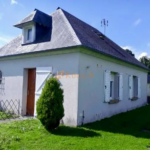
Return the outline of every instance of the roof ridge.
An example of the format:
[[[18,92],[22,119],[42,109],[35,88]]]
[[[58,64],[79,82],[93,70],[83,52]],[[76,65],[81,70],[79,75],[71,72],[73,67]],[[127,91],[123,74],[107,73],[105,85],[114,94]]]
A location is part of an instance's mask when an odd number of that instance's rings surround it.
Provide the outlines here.
[[[101,33],[101,34],[105,36],[103,33],[96,28],[92,26],[84,21],[78,18],[72,14],[65,10],[59,7],[56,9],[60,9],[65,12],[69,14],[70,15],[71,15],[80,21],[84,23],[94,29]]]
[[[43,14],[49,16],[50,16],[50,15],[38,9],[36,9],[33,11],[38,11]]]
[[[68,27],[69,31],[70,31],[74,41],[79,45],[82,45],[81,40],[80,42],[79,38],[76,33],[69,21],[61,8],[56,10],[59,11],[60,11],[63,17],[65,22]]]

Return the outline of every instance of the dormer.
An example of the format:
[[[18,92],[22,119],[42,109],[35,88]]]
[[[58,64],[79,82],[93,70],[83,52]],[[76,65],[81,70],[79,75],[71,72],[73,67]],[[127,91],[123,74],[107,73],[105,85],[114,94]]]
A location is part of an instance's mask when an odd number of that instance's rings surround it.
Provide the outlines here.
[[[42,42],[46,42],[46,40],[50,40],[50,38],[45,39],[43,38],[47,35],[45,34],[51,34],[52,26],[52,18],[51,16],[40,11],[36,9],[35,8],[34,12],[33,12],[28,16],[18,23],[14,25],[16,27],[22,29],[22,45],[36,43],[39,41]],[[43,40],[45,41],[42,41]]]

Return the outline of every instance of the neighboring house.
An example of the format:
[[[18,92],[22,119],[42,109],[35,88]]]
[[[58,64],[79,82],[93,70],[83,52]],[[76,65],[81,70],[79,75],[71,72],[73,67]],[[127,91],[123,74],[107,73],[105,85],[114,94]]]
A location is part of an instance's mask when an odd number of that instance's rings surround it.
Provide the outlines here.
[[[46,79],[53,75],[58,78],[62,88],[64,91],[64,100],[65,116],[63,119],[64,124],[72,126],[76,126],[85,123],[93,122],[101,119],[145,105],[147,102],[147,76],[148,68],[146,67],[136,59],[96,29],[82,21],[60,8],[58,8],[55,12],[50,15],[48,15],[36,9],[33,13],[15,25],[15,27],[22,29],[22,34],[0,49],[0,66],[2,81],[0,82],[2,87],[0,90],[0,99],[6,100],[15,99],[21,99],[21,111],[23,116],[27,114],[36,116],[36,103],[42,91]]]

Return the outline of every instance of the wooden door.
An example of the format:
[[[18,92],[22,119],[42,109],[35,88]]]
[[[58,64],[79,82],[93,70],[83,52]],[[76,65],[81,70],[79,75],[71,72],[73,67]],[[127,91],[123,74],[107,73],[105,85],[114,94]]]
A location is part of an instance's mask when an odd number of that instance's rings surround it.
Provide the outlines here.
[[[29,69],[28,72],[28,82],[27,97],[27,105],[26,114],[32,116],[34,115],[34,111],[35,97],[35,87],[36,73],[36,69]]]

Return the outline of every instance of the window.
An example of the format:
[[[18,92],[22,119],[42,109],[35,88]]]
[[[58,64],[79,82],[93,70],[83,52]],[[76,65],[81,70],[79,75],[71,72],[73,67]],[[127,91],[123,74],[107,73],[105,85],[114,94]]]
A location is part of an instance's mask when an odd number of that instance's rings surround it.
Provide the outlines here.
[[[113,87],[113,81],[110,81],[110,97],[112,97]]]
[[[2,84],[2,71],[0,71],[0,84]]]
[[[105,102],[114,103],[116,103],[123,99],[123,75],[120,73],[115,72],[111,72],[107,70],[106,69],[104,76],[105,80],[104,78],[105,82],[104,80],[105,84],[104,83],[105,94]]]
[[[31,24],[24,26],[24,28],[22,30],[22,42],[23,46],[24,44],[28,44],[34,42],[36,39],[36,25],[34,24],[29,23]]]
[[[138,97],[138,78],[135,76],[133,76],[133,97]]]
[[[32,29],[28,29],[27,34],[27,41],[31,41],[32,39]]]
[[[113,100],[118,100],[119,98],[119,78],[118,73],[114,72],[111,72],[110,85],[111,83],[110,91],[111,95],[110,93],[110,99]]]
[[[129,75],[129,99],[132,100],[138,100],[136,99],[140,98],[141,92],[141,88],[140,83],[141,85],[140,81],[140,77],[135,76],[131,75]]]

